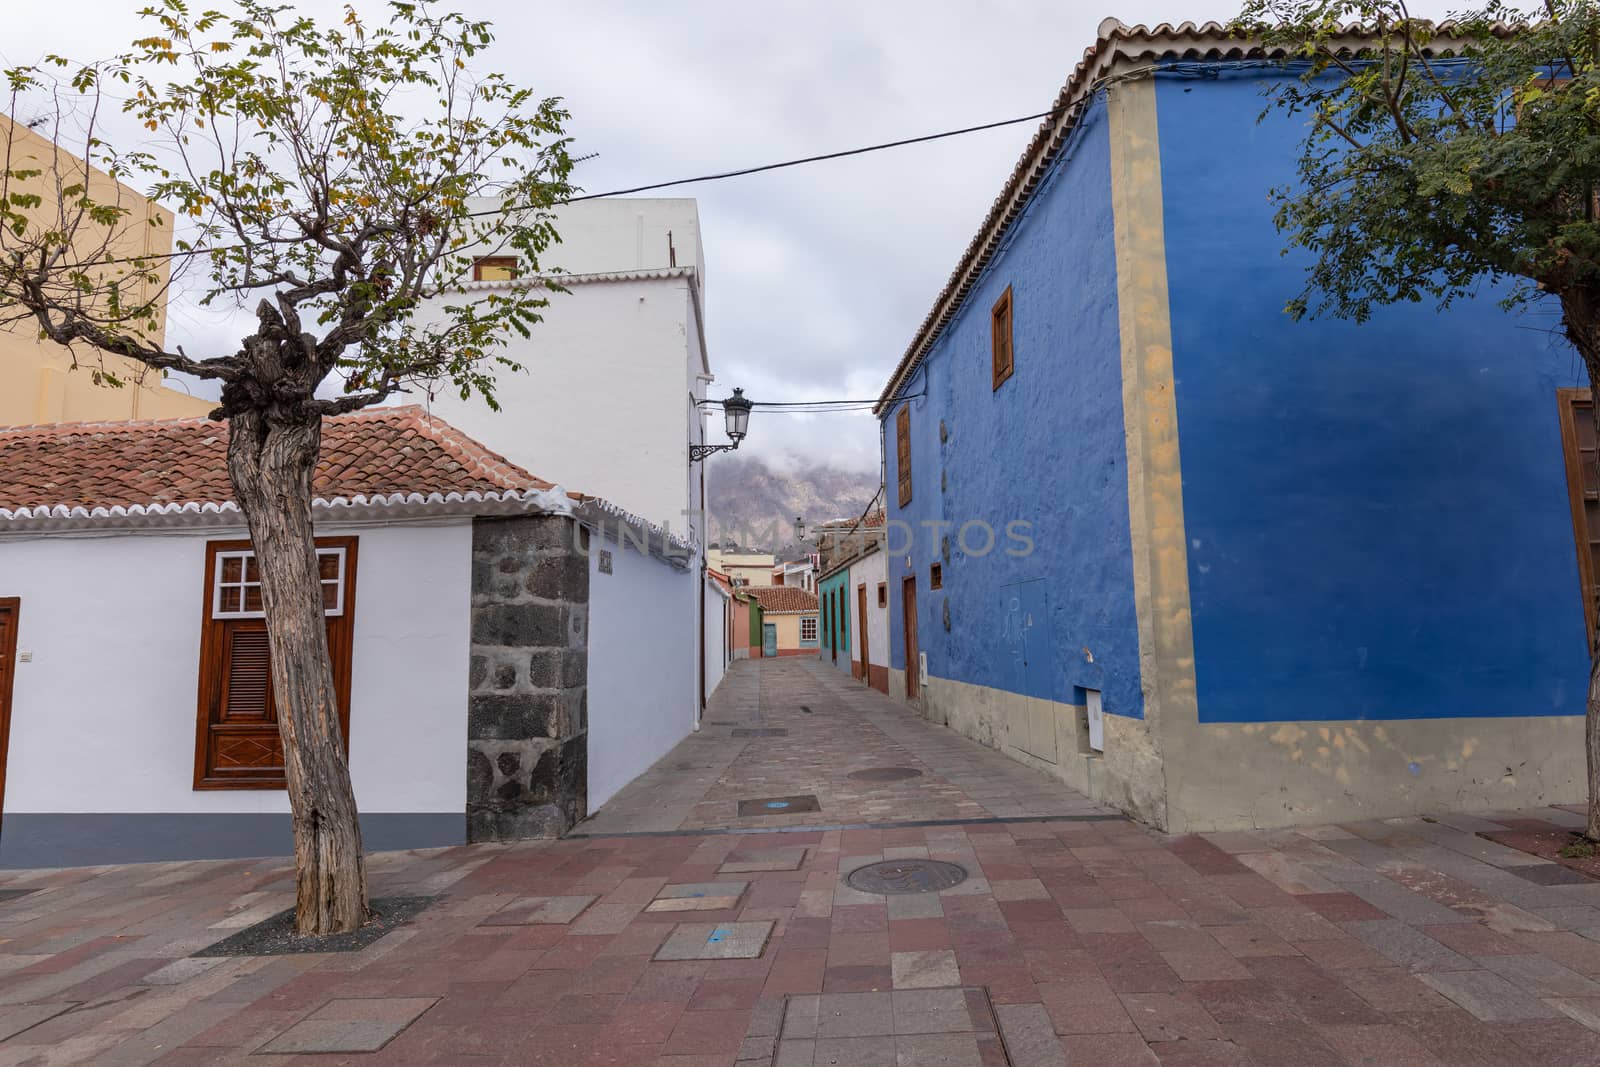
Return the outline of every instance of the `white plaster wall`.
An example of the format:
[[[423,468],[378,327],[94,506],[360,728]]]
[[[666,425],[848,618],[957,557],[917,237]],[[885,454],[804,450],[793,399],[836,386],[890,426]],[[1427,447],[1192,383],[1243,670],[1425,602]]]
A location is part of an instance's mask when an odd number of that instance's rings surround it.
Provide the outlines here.
[[[887,667],[889,663],[889,623],[887,607],[878,607],[878,584],[886,581],[886,556],[882,551],[878,551],[854,562],[851,567],[852,598],[856,586],[865,584],[867,592],[868,636],[868,655],[870,664]]]
[[[588,807],[592,813],[690,733],[696,722],[698,629],[693,625],[700,595],[700,580],[693,570],[679,570],[634,548],[595,534],[591,536],[588,672]],[[600,551],[611,552],[612,574],[599,571]]]
[[[541,269],[559,269],[569,273],[596,273],[671,267],[668,236],[670,231],[677,267],[693,266],[704,279],[704,260],[697,203],[693,198],[640,198],[605,198],[565,205],[555,212],[555,227],[562,240],[545,251],[540,262]],[[488,210],[499,202],[491,198],[474,198],[469,202],[473,210]],[[495,254],[512,254],[502,249]]]
[[[575,284],[565,293],[550,293],[550,305],[529,338],[513,338],[502,352],[523,370],[496,369],[497,413],[479,396],[464,401],[446,385],[430,401],[416,393],[395,398],[400,403],[428,402],[431,410],[462,431],[540,477],[607,500],[650,521],[683,532],[689,512],[699,507],[698,472],[688,462],[688,444],[698,438],[698,417],[687,388],[700,357],[691,354],[691,338],[697,336],[686,278]],[[436,316],[458,296],[431,300],[418,314]]]
[[[243,536],[243,531],[0,540],[0,596],[20,596],[18,649],[32,658],[16,665],[4,804],[7,813],[156,813],[287,812],[282,791],[196,791],[192,789],[205,541]],[[352,673],[351,766],[358,807],[365,812],[464,812],[471,524],[439,526],[318,528],[319,534],[359,536]]]
[[[716,689],[724,676],[729,655],[728,610],[730,598],[723,594],[715,581],[708,577],[703,579],[703,604],[705,651],[705,693],[708,698]]]

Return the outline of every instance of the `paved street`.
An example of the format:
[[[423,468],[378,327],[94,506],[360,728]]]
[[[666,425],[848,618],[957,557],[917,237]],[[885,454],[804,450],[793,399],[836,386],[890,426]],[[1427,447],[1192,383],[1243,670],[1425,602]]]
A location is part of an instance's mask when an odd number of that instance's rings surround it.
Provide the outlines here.
[[[577,831],[590,834],[688,829],[835,825],[913,820],[962,820],[1033,816],[1113,816],[1117,813],[989,749],[926,722],[905,707],[809,657],[738,661],[718,690],[699,731],[624,790]],[[792,812],[765,808],[760,816],[739,816],[740,799],[815,795],[820,812]],[[896,781],[865,781],[853,775],[885,768],[916,774]]]
[[[719,693],[709,720],[755,725],[709,726],[627,796],[632,814],[605,813],[580,831],[630,835],[374,856],[373,895],[438,895],[411,923],[356,953],[247,958],[190,958],[190,954],[290,904],[284,861],[180,863],[0,875],[0,1063],[413,1063],[779,1065],[969,1064],[1220,1065],[1600,1064],[1600,883],[1564,881],[1565,870],[1483,840],[1475,831],[1577,824],[1573,812],[1549,809],[1482,818],[1409,819],[1274,832],[1167,837],[1103,811],[971,743],[922,725],[888,702],[810,663],[743,664]],[[940,892],[887,895],[850,888],[842,877],[878,860],[959,864],[968,877]],[[669,821],[703,825],[895,823],[891,828],[663,833]],[[736,800],[814,794],[821,811],[738,818]],[[874,767],[909,767],[922,775],[873,785],[849,774]],[[734,728],[790,730],[789,735],[732,737]],[[693,777],[694,789],[662,783],[667,772]],[[652,818],[640,797],[654,794],[662,811]]]

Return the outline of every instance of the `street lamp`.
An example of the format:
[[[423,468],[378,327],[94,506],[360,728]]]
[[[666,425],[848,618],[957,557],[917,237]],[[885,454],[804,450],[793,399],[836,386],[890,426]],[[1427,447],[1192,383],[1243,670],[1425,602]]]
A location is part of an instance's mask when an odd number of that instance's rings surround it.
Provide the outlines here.
[[[696,462],[715,452],[736,450],[747,433],[749,418],[754,403],[743,396],[742,388],[735,388],[732,395],[722,402],[725,415],[725,431],[732,443],[719,445],[690,444],[690,462]]]
[[[803,543],[806,538],[806,522],[803,516],[797,516],[794,521],[794,525],[796,540]]]

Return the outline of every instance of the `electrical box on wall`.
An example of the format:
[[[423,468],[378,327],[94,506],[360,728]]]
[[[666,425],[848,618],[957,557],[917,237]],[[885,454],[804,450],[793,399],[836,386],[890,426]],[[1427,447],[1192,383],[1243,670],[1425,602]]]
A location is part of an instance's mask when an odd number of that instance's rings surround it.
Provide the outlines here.
[[[1104,753],[1102,693],[1097,690],[1086,690],[1087,718],[1090,750]]]

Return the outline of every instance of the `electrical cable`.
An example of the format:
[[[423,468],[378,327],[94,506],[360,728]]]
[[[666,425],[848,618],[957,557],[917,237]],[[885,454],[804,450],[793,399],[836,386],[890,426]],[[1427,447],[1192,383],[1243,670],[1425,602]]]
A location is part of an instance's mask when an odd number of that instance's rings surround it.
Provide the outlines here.
[[[693,177],[569,197],[560,203],[572,203],[739,177],[818,162],[827,161],[955,137],[1057,116],[1068,108],[1060,107],[1033,114],[855,148]],[[200,247],[135,257],[110,258],[64,265],[59,269],[71,269],[137,261],[141,262],[235,251],[251,247],[242,243],[212,247]],[[502,213],[501,208],[465,213],[468,218],[484,217]],[[304,243],[299,240],[285,243]]]

